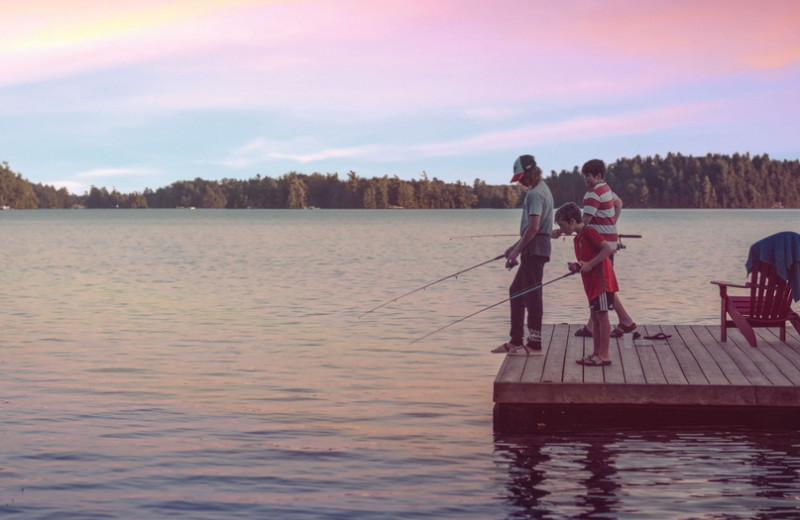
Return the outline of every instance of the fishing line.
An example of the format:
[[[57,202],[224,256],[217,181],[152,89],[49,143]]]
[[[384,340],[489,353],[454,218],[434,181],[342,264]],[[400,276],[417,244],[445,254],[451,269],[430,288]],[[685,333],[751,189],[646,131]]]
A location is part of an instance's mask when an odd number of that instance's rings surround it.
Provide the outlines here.
[[[500,259],[505,258],[505,254],[501,254],[496,257],[467,268],[452,274],[446,276],[415,289],[375,307],[363,313],[359,317],[359,319],[365,315],[386,306],[403,298],[417,292],[450,278],[457,278],[459,275]]]
[[[567,273],[557,278],[533,287],[525,289],[513,295],[508,298],[491,305],[483,308],[469,315],[454,321],[411,342],[413,344],[437,333],[465,320],[483,312],[491,309],[518,297],[542,288],[543,287],[554,282],[578,273],[580,271],[576,270]]]

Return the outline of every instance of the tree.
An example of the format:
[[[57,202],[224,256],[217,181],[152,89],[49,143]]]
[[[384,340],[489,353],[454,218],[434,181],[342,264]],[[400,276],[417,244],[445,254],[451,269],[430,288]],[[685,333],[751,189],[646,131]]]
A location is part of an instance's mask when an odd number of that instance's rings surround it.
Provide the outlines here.
[[[290,209],[302,209],[306,207],[307,188],[305,184],[298,174],[292,172],[287,179],[287,192],[286,207]]]
[[[94,186],[84,196],[71,195],[66,190],[29,182],[3,162],[0,166],[0,205],[18,209],[37,208],[68,208],[79,204],[92,208],[168,208],[172,207],[235,208],[301,208],[310,205],[328,208],[512,208],[521,204],[522,192],[510,184],[490,185],[478,178],[470,185],[459,182],[446,183],[423,172],[420,179],[402,180],[397,177],[360,178],[356,172],[349,171],[346,180],[340,180],[337,174],[306,174],[291,172],[276,178],[257,176],[248,180],[226,179],[215,181],[201,179],[175,182],[168,186],[129,194]],[[669,153],[665,156],[622,158],[607,166],[607,179],[612,188],[624,201],[627,208],[667,207],[684,208],[703,208],[800,207],[800,161],[773,160],[767,155],[735,154],[731,157],[713,153],[698,157]],[[572,170],[552,171],[545,180],[558,206],[569,201],[580,203],[586,190],[585,181],[576,165]]]
[[[0,164],[0,206],[7,206],[16,209],[31,209],[39,207],[38,201],[34,191],[32,185],[24,179],[20,174],[12,172],[9,167],[8,163],[4,162]]]

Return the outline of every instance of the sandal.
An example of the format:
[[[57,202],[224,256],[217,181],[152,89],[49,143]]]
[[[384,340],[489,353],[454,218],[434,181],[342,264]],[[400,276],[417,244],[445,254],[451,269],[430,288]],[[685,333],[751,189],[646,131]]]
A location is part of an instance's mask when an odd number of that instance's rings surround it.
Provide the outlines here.
[[[583,327],[577,330],[574,335],[578,337],[592,337],[592,332],[585,326],[583,326]]]
[[[638,326],[634,323],[629,326],[625,326],[621,324],[618,324],[611,333],[610,337],[617,338],[621,337],[625,333],[630,333],[634,331]],[[634,339],[637,339],[641,335],[638,333],[634,333]]]
[[[523,346],[513,352],[511,352],[507,355],[515,356],[519,356],[542,355],[541,345],[538,350],[530,344],[524,344]]]
[[[654,335],[649,336],[645,336],[644,339],[655,340],[665,340],[672,337],[673,336],[665,334],[662,332],[659,333]]]
[[[575,361],[577,363],[584,366],[595,367],[599,367],[608,366],[612,364],[611,360],[605,361],[595,355],[591,355]]]
[[[524,345],[517,346],[510,343],[505,343],[491,350],[491,353],[508,354],[513,354],[519,350],[523,350],[525,349]]]

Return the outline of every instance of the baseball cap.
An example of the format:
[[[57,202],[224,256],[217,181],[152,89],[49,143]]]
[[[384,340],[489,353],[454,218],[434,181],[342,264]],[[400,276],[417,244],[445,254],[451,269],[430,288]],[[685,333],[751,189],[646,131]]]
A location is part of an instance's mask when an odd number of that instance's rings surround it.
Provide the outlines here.
[[[536,162],[534,156],[530,155],[522,155],[516,159],[513,169],[514,174],[511,180],[512,183],[517,182],[522,178],[524,172],[536,167]]]

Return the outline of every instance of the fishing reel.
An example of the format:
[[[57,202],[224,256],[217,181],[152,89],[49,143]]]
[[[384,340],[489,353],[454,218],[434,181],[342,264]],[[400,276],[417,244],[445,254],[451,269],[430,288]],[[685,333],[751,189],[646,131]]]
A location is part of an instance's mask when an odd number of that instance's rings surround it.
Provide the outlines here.
[[[583,265],[583,262],[579,261],[575,262],[568,262],[568,270],[570,271],[570,275],[575,273],[580,272],[581,269]]]

